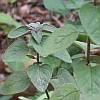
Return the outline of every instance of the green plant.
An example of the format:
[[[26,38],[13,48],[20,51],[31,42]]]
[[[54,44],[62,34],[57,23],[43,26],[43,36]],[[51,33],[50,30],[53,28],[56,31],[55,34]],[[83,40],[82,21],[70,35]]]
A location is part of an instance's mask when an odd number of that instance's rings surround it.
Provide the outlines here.
[[[10,16],[2,12],[0,12],[0,28],[3,29],[4,32],[7,33],[13,29],[18,27],[22,25],[21,24],[17,22]]]
[[[100,7],[99,3],[94,0],[94,2],[91,2],[91,0],[44,0],[44,3],[47,8],[52,11],[65,15],[66,11],[68,11],[68,12],[72,9],[74,9],[78,14],[80,23],[76,24],[67,22],[64,27],[60,28],[57,28],[47,23],[40,24],[39,22],[35,23],[31,23],[25,26],[22,26],[10,32],[8,35],[9,38],[18,38],[9,46],[4,55],[4,59],[5,63],[9,65],[10,69],[14,72],[9,76],[7,80],[0,88],[0,93],[5,95],[14,94],[24,91],[29,85],[30,81],[31,81],[38,90],[42,92],[45,92],[47,96],[47,99],[54,100],[99,100],[100,90],[100,84],[99,86],[100,78],[99,80],[100,74],[100,57],[95,55],[91,55],[91,50],[95,48],[99,48],[100,46]],[[49,96],[48,91],[48,86],[50,82],[53,85],[54,89],[52,96]],[[25,62],[27,62],[31,60],[31,59],[35,59],[37,60],[28,67],[29,68],[24,68]],[[86,41],[87,42],[77,41],[84,36]]]

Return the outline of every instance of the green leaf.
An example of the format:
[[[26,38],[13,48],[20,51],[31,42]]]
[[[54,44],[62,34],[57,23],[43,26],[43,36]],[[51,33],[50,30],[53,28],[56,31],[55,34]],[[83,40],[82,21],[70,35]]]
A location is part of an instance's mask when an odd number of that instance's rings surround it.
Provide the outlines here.
[[[84,5],[90,1],[88,0],[65,0],[67,1],[66,6],[68,9],[76,9],[80,8]]]
[[[90,2],[89,0],[43,0],[44,2],[45,7],[49,10],[52,11],[62,14],[62,15],[67,14],[67,12],[71,9],[76,9],[80,8],[84,5]]]
[[[82,31],[78,31],[80,32],[78,37],[77,41],[86,42],[87,40],[87,36],[88,36],[86,32]],[[82,24],[81,27],[83,28]],[[80,28],[80,30],[81,30],[81,29]]]
[[[8,34],[11,30],[15,28],[15,26],[9,26],[5,24],[0,24],[0,28],[6,33],[4,34]]]
[[[38,44],[33,40],[35,39],[30,38],[29,45],[28,43],[29,47],[30,47],[34,48],[41,56],[45,57],[49,55],[51,55],[57,52],[59,52],[66,49],[67,48],[71,45],[73,44],[71,43],[75,43],[73,42],[77,39],[78,35],[78,32],[77,32],[75,27],[71,25],[67,24],[69,25],[66,25],[65,27],[57,29],[48,37],[46,38],[43,37],[43,38],[40,44]]]
[[[27,25],[28,27],[34,30],[36,29],[37,30],[41,28],[42,28],[42,24],[39,23],[41,22],[37,22],[35,23],[31,23]]]
[[[21,24],[17,22],[12,18],[10,18],[12,17],[4,13],[0,13],[0,24],[7,24],[5,25],[12,26],[19,27]]]
[[[61,84],[68,83],[73,83],[74,85],[75,81],[72,75],[64,68],[60,68],[58,71],[57,75],[57,79],[61,82],[63,83]]]
[[[73,65],[74,73],[74,77],[76,81],[78,88],[80,89],[81,95],[86,95],[87,99],[88,100],[99,100],[98,95],[100,95],[100,83],[99,85],[100,81],[100,77],[99,79],[100,75],[100,65],[98,65],[94,66],[94,67],[89,65],[89,66],[86,65],[86,61],[85,61],[81,59],[80,60],[76,59],[75,61],[74,59]],[[94,98],[96,99],[93,99]]]
[[[34,50],[39,53],[41,56],[42,52],[42,49],[43,39],[40,44],[37,44],[35,40],[31,37],[30,38],[28,43],[28,47],[32,49],[36,49]]]
[[[25,26],[20,26],[22,27],[19,27],[11,31],[8,35],[9,38],[16,38],[21,36],[29,32],[29,28]]]
[[[8,65],[8,66],[12,72],[17,71],[24,71],[25,69],[25,67],[24,62],[20,62],[14,61],[16,62],[7,62],[6,65]]]
[[[84,5],[79,11],[79,16],[81,20],[83,26],[85,30],[89,36],[92,40],[93,41],[98,44],[100,44],[100,36],[99,38],[100,32],[100,6],[94,6],[91,4],[86,4],[88,5]]]
[[[51,83],[54,88],[55,89],[59,88],[62,84],[62,82],[57,79],[53,79],[55,78],[51,79],[50,83]]]
[[[71,57],[77,54],[79,54],[83,52],[83,51],[80,46],[76,44],[76,40],[75,43],[74,43],[68,48],[67,49],[67,50],[69,53]]]
[[[28,49],[26,44],[24,40],[19,39],[15,41],[9,46],[4,54],[4,61],[7,62],[16,62],[14,61],[18,62],[21,62],[27,60],[27,56],[26,56],[28,52]],[[19,58],[20,58],[20,59],[19,60]]]
[[[10,45],[7,49],[4,54],[4,58],[3,59],[6,64],[8,64],[8,65],[12,70],[16,71],[24,69],[24,62],[28,61],[29,60],[27,56],[26,56],[28,52],[28,49],[26,44],[24,40],[19,39],[17,40]]]
[[[17,72],[16,72],[10,75],[6,81],[5,81],[0,90],[0,93],[4,95],[9,95],[19,93],[24,91],[28,88],[29,84],[29,81],[25,72],[19,72],[21,71]]]
[[[72,75],[73,74],[73,70],[71,64],[67,63],[61,62],[57,68],[57,71],[53,73],[56,73],[55,77],[53,74],[53,79],[51,79],[50,83],[53,85],[54,89],[58,88],[59,87],[63,84],[68,83],[74,83],[72,84],[76,86],[75,81]],[[55,71],[55,70],[54,69],[54,71]]]
[[[42,39],[42,30],[40,30],[36,32],[33,30],[31,30],[31,33],[33,37],[36,41],[38,43],[40,43]]]
[[[29,77],[34,85],[39,91],[44,92],[46,89],[49,83],[52,76],[52,74],[53,70],[52,70],[51,66],[50,66],[46,64],[41,65],[41,66],[37,64],[34,64],[29,67],[27,72]]]
[[[62,68],[66,69],[68,71],[72,74],[73,74],[73,69],[71,64],[70,63],[62,62],[61,63],[59,67]]]
[[[73,44],[76,39],[77,39],[78,35],[78,32],[77,32],[75,27],[73,25],[67,24],[65,27],[61,28],[58,29],[53,32],[52,35],[49,36],[44,43],[43,46],[41,54],[43,56],[47,56],[51,54],[53,54],[60,51],[65,49],[69,47],[71,44],[72,46],[72,42]]]
[[[63,85],[57,89],[55,90],[50,99],[51,100],[79,100],[80,96],[79,91],[71,84],[65,84]]]
[[[55,31],[57,28],[54,26],[47,23],[43,23],[43,30],[48,32],[52,32],[51,33]]]
[[[52,55],[54,56],[64,61],[64,62],[71,63],[72,63],[71,57],[70,56],[67,50],[62,50],[64,51],[58,52]]]
[[[49,56],[47,57],[43,57],[42,56],[41,61],[43,64],[47,64],[50,65],[53,69],[59,66],[61,62],[61,60],[56,58],[57,57]]]
[[[62,14],[66,14],[67,10],[66,6],[64,5],[68,2],[67,1],[61,0],[43,0],[44,2],[45,7],[49,10],[52,11]]]
[[[40,24],[40,22],[36,22],[38,23],[31,23],[28,25],[26,26],[29,27],[31,29],[31,33],[33,37],[36,41],[38,43],[40,43],[42,39],[42,36],[43,24]]]

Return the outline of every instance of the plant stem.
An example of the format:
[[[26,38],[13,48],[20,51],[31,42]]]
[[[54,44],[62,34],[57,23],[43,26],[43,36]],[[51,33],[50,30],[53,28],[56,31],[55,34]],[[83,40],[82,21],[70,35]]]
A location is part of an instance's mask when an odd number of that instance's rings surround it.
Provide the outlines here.
[[[47,89],[46,88],[45,92],[48,100],[50,99],[50,97]]]
[[[91,45],[89,37],[87,37],[87,65],[89,65],[90,61],[90,43]],[[96,0],[94,0],[94,6],[96,6]]]
[[[39,54],[37,52],[37,64],[39,64]]]
[[[89,65],[90,61],[90,40],[88,36],[87,38],[87,65]]]

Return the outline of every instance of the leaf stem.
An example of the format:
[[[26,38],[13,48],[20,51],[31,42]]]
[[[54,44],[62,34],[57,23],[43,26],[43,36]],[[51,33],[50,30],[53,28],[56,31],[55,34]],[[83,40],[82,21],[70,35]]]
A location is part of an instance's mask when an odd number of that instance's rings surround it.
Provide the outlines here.
[[[48,100],[50,99],[50,97],[47,89],[46,88],[45,92]]]
[[[39,61],[39,54],[37,52],[37,64],[41,63]]]
[[[89,65],[90,61],[90,39],[91,38],[87,37],[87,65]]]

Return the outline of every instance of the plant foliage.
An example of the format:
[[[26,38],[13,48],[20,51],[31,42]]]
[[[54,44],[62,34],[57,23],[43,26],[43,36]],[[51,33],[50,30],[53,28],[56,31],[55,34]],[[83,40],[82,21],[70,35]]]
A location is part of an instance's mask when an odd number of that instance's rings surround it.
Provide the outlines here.
[[[40,91],[46,93],[47,97],[47,99],[54,100],[99,100],[100,96],[100,57],[95,55],[91,53],[91,49],[92,50],[96,48],[100,48],[100,4],[94,0],[94,3],[90,0],[42,0],[44,1],[44,5],[48,10],[53,11],[56,13],[59,13],[64,16],[73,10],[77,13],[79,22],[78,24],[73,22],[69,23],[69,21],[65,23],[64,27],[58,28],[54,26],[47,23],[40,24],[39,22],[35,23],[31,23],[27,25],[23,26],[21,26],[11,31],[8,35],[8,37],[15,40],[7,49],[5,52],[4,56],[4,60],[9,66],[9,68],[13,70],[12,74],[8,77],[7,81],[0,87],[0,93],[5,95],[19,93],[23,91],[28,88],[29,81]],[[52,95],[49,96],[48,91],[49,82],[53,86],[54,90],[52,94]],[[24,63],[30,60],[34,60],[35,59],[37,60],[31,64],[26,68],[24,67]],[[22,37],[27,37],[25,41],[25,38]],[[45,96],[44,99],[46,99]],[[29,79],[26,78],[28,77]]]

